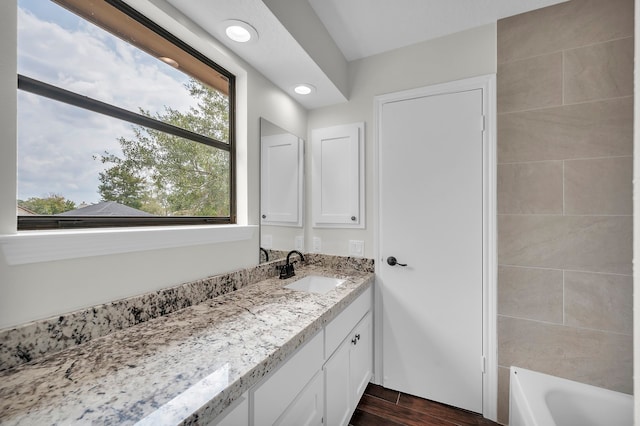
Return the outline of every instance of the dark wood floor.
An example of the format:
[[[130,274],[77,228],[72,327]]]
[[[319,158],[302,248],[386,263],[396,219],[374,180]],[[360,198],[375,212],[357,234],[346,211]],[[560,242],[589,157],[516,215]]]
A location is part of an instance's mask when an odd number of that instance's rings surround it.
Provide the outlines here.
[[[482,417],[481,415],[449,406],[384,388],[373,384],[369,384],[350,422],[351,426],[399,426],[403,425],[410,426],[474,426],[478,425],[485,426],[493,426],[498,424]]]

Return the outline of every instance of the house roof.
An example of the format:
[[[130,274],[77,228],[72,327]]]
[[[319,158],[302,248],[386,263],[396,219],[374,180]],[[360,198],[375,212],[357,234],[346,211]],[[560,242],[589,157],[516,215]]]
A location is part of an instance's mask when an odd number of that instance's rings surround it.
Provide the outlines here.
[[[113,201],[105,201],[83,207],[58,214],[57,216],[155,216],[151,214]]]
[[[24,207],[18,205],[16,206],[17,216],[26,216],[37,215],[36,213]]]

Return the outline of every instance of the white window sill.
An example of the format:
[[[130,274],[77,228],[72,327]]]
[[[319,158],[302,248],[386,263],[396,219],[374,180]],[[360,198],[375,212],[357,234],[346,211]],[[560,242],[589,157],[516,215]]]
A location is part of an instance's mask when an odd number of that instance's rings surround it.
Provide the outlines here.
[[[21,231],[16,234],[0,236],[0,242],[7,264],[16,265],[60,260],[105,255],[191,246],[249,240],[253,238],[258,228],[258,225],[205,225],[198,226],[149,227],[96,229],[80,230]]]

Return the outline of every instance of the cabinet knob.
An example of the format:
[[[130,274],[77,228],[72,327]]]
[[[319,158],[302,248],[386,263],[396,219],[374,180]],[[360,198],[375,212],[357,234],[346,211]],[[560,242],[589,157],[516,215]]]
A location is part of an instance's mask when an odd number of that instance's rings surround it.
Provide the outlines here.
[[[266,219],[266,215],[263,214],[262,217],[264,219]]]
[[[356,221],[356,216],[351,216],[351,220],[354,221]]]
[[[357,339],[354,337],[351,341],[353,345],[356,345],[357,343]]]

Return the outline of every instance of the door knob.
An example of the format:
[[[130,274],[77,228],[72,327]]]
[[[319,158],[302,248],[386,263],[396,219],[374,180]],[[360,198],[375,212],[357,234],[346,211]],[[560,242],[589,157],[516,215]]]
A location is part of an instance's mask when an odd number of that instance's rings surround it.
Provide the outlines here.
[[[403,267],[407,266],[407,264],[399,263],[395,257],[393,256],[391,256],[387,258],[387,261],[388,265],[393,266],[397,265],[399,266],[403,266]]]

